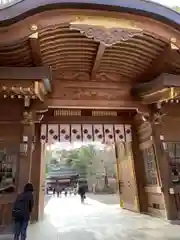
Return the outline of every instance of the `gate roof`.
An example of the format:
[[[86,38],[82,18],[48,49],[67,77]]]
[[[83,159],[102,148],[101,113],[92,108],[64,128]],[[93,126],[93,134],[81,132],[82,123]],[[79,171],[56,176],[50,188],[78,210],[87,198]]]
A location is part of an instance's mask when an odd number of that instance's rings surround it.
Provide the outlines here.
[[[4,5],[0,11],[0,66],[12,66],[25,67],[46,65],[52,68],[53,76],[53,80],[82,80],[88,82],[96,81],[99,82],[109,81],[115,83],[121,82],[126,84],[124,95],[124,99],[128,99],[127,92],[132,83],[137,82],[145,82],[150,81],[164,72],[172,74],[180,74],[180,56],[179,52],[180,42],[180,14],[168,8],[150,1],[138,0],[114,0],[110,1],[104,0],[81,0],[77,1],[73,0],[23,0],[19,1],[13,0],[11,6]],[[119,97],[119,91],[114,90],[114,101]],[[62,92],[60,98],[67,98],[71,97]],[[58,90],[54,88],[54,94],[60,94],[55,91]],[[77,92],[76,95],[81,94]],[[91,92],[92,95],[96,93]]]
[[[171,23],[179,25],[180,21],[179,14],[171,9],[169,8],[154,2],[146,0],[111,0],[113,1],[105,0],[38,0],[40,1],[32,0],[1,0],[0,3],[1,14],[0,15],[0,21],[8,20],[9,19],[14,18],[31,10],[31,11],[28,15],[32,15],[32,10],[35,12],[39,12],[39,8],[42,7],[47,6],[47,8],[52,9],[53,5],[60,5],[57,7],[66,8],[70,8],[68,7],[74,8],[95,9],[113,11],[122,11],[136,13],[165,21]],[[12,9],[11,11],[10,6]]]

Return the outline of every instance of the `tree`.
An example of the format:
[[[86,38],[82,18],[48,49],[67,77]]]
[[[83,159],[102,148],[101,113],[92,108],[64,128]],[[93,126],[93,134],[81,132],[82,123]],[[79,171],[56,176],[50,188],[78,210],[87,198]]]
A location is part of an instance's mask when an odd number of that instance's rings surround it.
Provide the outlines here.
[[[50,161],[50,164],[56,165],[60,163],[59,162],[56,158],[52,158]]]
[[[96,157],[96,150],[94,146],[92,145],[88,145],[90,146],[82,146],[81,148],[72,150],[70,151],[68,156],[67,158],[67,162],[72,168],[76,169],[79,173],[84,175],[87,177],[88,175],[92,175],[94,171],[93,166],[93,164],[92,164]]]
[[[105,190],[109,189],[109,177],[114,177],[116,174],[116,165],[114,149],[108,146],[104,146],[104,147],[100,149],[98,148],[94,145],[90,145],[86,146],[83,146],[79,148],[71,150],[62,150],[62,152],[59,151],[59,153],[61,160],[60,162],[63,162],[80,174],[81,177],[86,178],[89,186],[91,189],[93,184],[96,184],[97,189],[101,191],[107,189]]]
[[[116,173],[116,164],[115,159],[116,161],[115,153],[114,149],[106,145],[103,150],[98,150],[97,155],[98,155],[97,158],[98,160],[101,164],[101,168],[104,174],[104,187],[107,188],[108,188],[109,184],[108,177],[111,176],[111,177],[115,175]]]
[[[180,7],[178,6],[173,6],[172,9],[180,13]]]

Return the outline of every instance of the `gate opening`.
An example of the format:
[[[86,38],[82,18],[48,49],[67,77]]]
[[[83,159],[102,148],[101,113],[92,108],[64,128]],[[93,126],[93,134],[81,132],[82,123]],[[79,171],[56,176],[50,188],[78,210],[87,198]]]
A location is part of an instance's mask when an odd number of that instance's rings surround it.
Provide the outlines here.
[[[54,144],[47,145],[45,152],[45,202],[45,213],[51,214],[53,211],[52,201],[59,202],[59,206],[63,204],[68,211],[74,205],[78,206],[81,202],[78,190],[82,185],[86,192],[86,198],[84,202],[85,205],[90,205],[93,207],[97,205],[115,205],[119,207],[120,200],[119,197],[119,192],[117,172],[117,166],[115,148],[115,144],[104,144],[100,142],[83,143],[83,142],[58,142]]]
[[[134,211],[139,212],[139,207],[134,166],[134,158],[132,144],[132,128],[131,124],[121,124],[117,123],[109,124],[79,124],[43,124],[41,130],[41,145],[44,152],[43,161],[46,164],[44,181],[45,191],[41,191],[45,200],[45,212],[50,213],[51,205],[54,209],[55,203],[52,205],[52,201],[61,201],[58,203],[69,211],[69,207],[78,205],[81,199],[77,193],[79,185],[85,185],[87,194],[87,203],[95,203],[107,205],[111,205]],[[42,205],[40,201],[41,209],[43,211]]]

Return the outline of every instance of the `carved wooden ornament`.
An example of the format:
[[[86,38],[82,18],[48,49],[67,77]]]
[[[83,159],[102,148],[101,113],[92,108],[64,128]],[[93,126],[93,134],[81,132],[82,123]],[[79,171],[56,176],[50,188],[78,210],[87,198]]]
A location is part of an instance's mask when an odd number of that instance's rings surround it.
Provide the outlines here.
[[[62,72],[58,72],[58,76],[56,76],[56,78],[61,80],[78,81],[90,81],[90,74],[86,72],[82,72],[66,71],[60,71]],[[92,81],[104,82],[108,81],[107,82],[111,81],[112,82],[123,82],[123,81],[127,82],[127,80],[124,76],[123,78],[116,74],[106,73],[102,72],[98,72],[95,77]]]
[[[142,30],[127,29],[119,28],[112,28],[108,29],[104,27],[98,26],[94,26],[79,24],[72,24],[74,25],[70,25],[70,29],[73,30],[78,30],[88,38],[94,39],[95,41],[100,42],[106,46],[109,47],[115,44],[119,43],[123,41],[126,41],[135,36],[142,36],[143,34]]]
[[[25,111],[23,114],[23,120],[20,122],[25,125],[29,125],[33,124],[33,121],[34,117],[32,112]]]
[[[27,125],[31,125],[35,123],[40,123],[44,116],[43,114],[38,113],[34,111],[25,111],[23,114],[23,120],[21,122],[22,124]]]

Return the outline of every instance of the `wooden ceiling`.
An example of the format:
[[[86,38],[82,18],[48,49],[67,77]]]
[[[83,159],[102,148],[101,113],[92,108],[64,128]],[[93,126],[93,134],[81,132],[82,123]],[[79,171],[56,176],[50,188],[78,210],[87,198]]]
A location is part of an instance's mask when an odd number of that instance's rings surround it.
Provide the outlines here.
[[[14,44],[6,46],[0,46],[0,66],[37,66],[46,65],[51,66],[55,79],[68,78],[71,73],[83,73],[84,81],[89,80],[96,80],[97,74],[105,73],[116,77],[110,79],[113,81],[120,81],[123,77],[132,81],[147,81],[146,76],[149,74],[157,76],[162,72],[166,72],[178,74],[180,73],[180,55],[177,50],[173,51],[170,57],[163,55],[169,43],[157,38],[159,36],[153,36],[149,33],[143,33],[142,36],[135,36],[125,41],[121,42],[109,47],[105,47],[103,44],[98,42],[93,39],[88,38],[77,30],[71,30],[68,24],[64,24],[50,28],[45,28],[33,34],[29,38]],[[157,65],[162,65],[163,61],[163,68],[157,69]]]
[[[65,71],[82,71],[90,73],[91,71],[98,47],[98,43],[91,39],[87,38],[78,31],[72,30],[69,29],[69,26],[62,26],[53,29],[49,29],[43,30],[39,32],[39,41],[40,45],[43,64],[52,65],[52,70]]]

